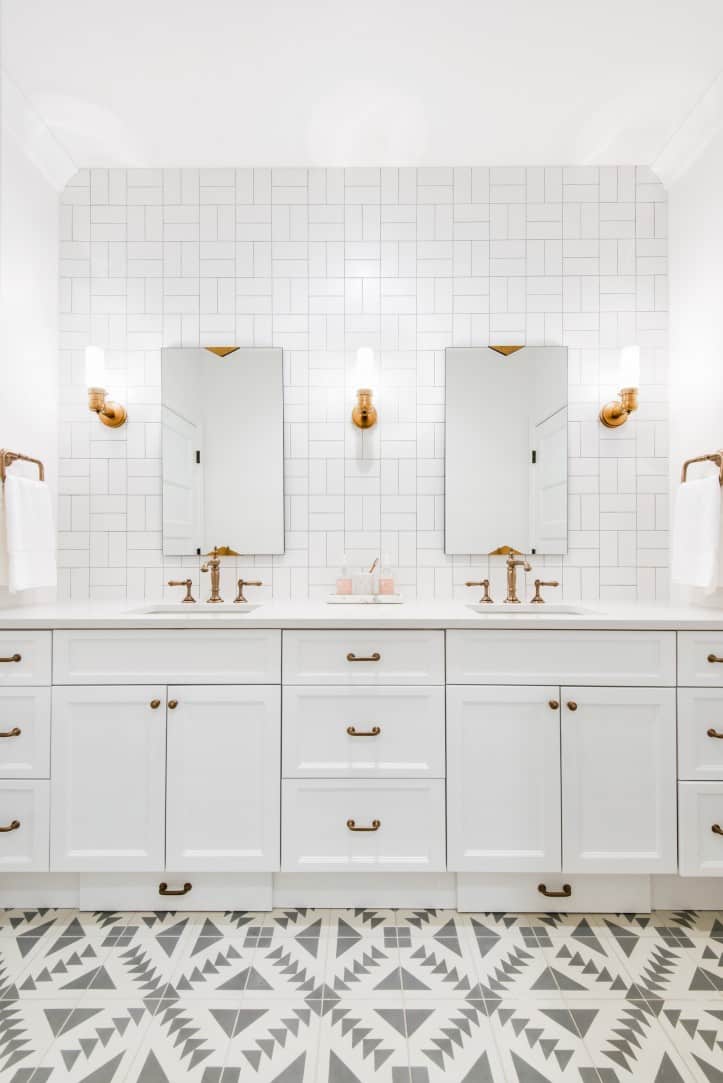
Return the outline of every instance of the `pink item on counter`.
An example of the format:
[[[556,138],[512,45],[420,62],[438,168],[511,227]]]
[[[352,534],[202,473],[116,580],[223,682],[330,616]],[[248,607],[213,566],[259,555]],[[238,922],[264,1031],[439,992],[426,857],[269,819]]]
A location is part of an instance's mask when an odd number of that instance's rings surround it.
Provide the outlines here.
[[[351,578],[340,578],[336,580],[336,595],[352,595],[352,582]]]
[[[383,595],[390,595],[395,593],[395,586],[393,578],[383,578],[379,580],[379,593]]]

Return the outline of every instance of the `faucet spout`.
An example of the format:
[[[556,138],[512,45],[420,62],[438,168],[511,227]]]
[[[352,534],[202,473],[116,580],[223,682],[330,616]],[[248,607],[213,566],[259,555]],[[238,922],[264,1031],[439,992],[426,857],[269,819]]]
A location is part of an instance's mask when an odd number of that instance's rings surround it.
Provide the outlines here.
[[[507,595],[505,599],[505,604],[520,604],[520,600],[517,594],[517,568],[522,567],[526,573],[532,570],[532,566],[525,558],[516,560],[515,553],[510,553],[507,558]]]

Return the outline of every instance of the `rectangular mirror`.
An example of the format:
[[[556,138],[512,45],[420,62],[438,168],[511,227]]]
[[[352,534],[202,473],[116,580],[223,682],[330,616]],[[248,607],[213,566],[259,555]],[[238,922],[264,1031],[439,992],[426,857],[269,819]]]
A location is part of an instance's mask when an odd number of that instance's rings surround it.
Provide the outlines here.
[[[564,347],[450,348],[446,349],[445,553],[450,554],[484,554],[506,545],[526,554],[561,554],[567,552],[567,351]]]
[[[270,348],[224,348],[197,348],[169,348],[162,350],[162,438],[163,554],[170,556],[191,555],[226,546],[242,555],[283,553],[284,547],[283,436],[283,393],[282,350]]]

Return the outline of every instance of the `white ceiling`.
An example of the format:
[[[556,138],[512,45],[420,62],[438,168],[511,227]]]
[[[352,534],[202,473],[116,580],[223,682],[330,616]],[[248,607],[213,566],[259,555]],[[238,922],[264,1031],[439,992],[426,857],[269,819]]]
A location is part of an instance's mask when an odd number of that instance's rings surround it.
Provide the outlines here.
[[[262,165],[469,164],[654,162],[718,75],[723,55],[723,2],[715,0],[360,0],[3,0],[3,67],[77,165]]]

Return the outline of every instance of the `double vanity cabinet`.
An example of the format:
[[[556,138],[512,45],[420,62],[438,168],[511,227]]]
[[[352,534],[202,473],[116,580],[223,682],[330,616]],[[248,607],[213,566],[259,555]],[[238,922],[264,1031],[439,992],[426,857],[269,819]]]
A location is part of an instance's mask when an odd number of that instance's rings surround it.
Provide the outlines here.
[[[0,631],[0,905],[79,905],[90,908],[257,909],[278,905],[457,905],[464,910],[644,909],[654,905],[721,905],[723,897],[723,820],[723,632],[647,628],[461,627],[322,627],[249,626],[248,618],[216,627],[42,627]]]

